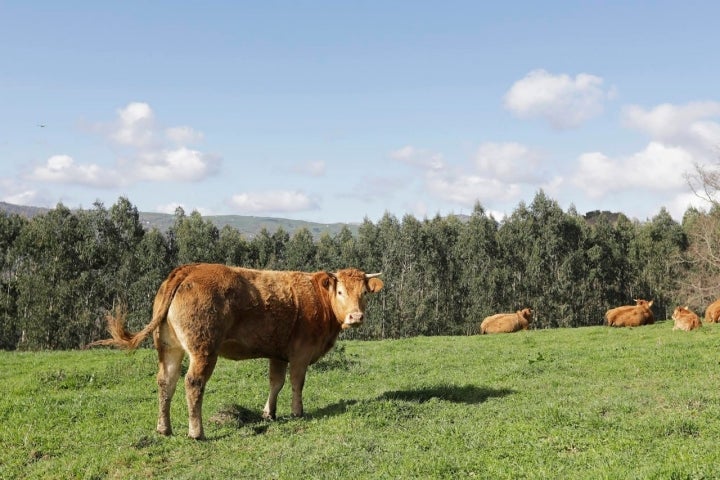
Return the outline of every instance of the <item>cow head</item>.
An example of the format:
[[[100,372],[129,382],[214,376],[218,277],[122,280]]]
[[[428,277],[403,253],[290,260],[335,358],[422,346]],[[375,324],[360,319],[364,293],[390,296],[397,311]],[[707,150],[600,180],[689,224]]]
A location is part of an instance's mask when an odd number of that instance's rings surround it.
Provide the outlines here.
[[[641,299],[635,299],[636,303],[636,307],[637,306],[645,307],[649,309],[653,304],[654,300],[650,300],[649,303],[647,300]]]
[[[686,315],[690,313],[692,313],[689,308],[689,306],[680,306],[676,307],[673,313],[671,318],[674,320],[678,320],[681,316]]]
[[[345,269],[334,273],[325,273],[326,277],[322,281],[322,286],[328,290],[331,307],[335,316],[343,329],[360,326],[363,322],[367,299],[366,294],[380,291],[384,283],[377,277],[381,274],[368,274],[356,269]]]

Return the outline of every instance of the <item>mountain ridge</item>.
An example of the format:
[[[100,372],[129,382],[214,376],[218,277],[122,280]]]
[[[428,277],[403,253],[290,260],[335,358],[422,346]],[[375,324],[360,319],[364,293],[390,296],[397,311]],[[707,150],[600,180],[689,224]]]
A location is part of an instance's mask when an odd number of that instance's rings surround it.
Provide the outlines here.
[[[360,224],[339,222],[326,224],[322,223],[282,218],[235,215],[203,215],[202,218],[211,222],[220,231],[224,226],[229,226],[248,236],[253,237],[260,233],[263,228],[272,234],[281,228],[291,235],[304,227],[315,237],[319,237],[325,233],[334,236],[346,226],[355,235]],[[175,214],[148,212],[138,212],[141,223],[148,230],[155,228],[163,232],[167,231],[175,222]],[[53,209],[48,208],[17,205],[0,201],[0,211],[29,218],[46,213]]]

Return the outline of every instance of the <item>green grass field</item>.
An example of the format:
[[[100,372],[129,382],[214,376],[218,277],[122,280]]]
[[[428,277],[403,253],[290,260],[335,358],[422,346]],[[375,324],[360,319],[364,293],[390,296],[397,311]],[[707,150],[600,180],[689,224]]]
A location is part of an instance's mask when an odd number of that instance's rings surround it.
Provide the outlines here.
[[[0,400],[0,478],[318,478],[322,479],[365,478],[546,478],[669,479],[720,478],[720,326],[709,325],[696,332],[672,331],[671,321],[634,329],[595,327],[534,331],[492,336],[416,338],[373,342],[341,342],[337,350],[309,371],[305,389],[306,419],[291,419],[289,382],[281,394],[275,423],[259,418],[267,394],[266,361],[220,362],[206,390],[204,412],[207,440],[200,442],[187,438],[187,417],[183,386],[179,386],[172,406],[174,437],[156,435],[156,359],[154,350],[142,350],[132,354],[111,350],[27,353],[0,352],[2,394]]]

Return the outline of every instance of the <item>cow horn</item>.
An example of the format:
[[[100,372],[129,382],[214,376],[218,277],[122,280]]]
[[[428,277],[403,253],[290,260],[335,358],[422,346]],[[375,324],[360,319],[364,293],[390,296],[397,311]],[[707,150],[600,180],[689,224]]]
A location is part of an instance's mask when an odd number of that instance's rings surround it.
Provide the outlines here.
[[[383,273],[379,272],[381,273],[365,274],[365,278],[368,279],[380,276]]]

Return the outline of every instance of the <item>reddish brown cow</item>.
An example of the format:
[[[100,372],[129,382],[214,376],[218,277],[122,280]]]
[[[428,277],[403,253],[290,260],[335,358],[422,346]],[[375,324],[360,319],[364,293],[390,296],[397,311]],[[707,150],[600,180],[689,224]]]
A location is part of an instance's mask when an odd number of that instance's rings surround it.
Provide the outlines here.
[[[720,323],[720,299],[712,303],[708,306],[705,312],[705,321],[708,323]]]
[[[607,325],[617,327],[635,327],[654,323],[654,315],[650,307],[652,306],[654,300],[648,301],[641,299],[636,299],[636,305],[622,306],[608,310],[605,315]]]
[[[284,384],[289,364],[292,393],[292,415],[303,416],[302,392],[307,368],[332,348],[340,331],[363,324],[367,293],[378,292],[384,286],[377,274],[368,275],[357,269],[340,270],[336,273],[318,272],[314,273],[254,270],[215,264],[191,264],[176,268],[161,285],[155,297],[152,321],[138,333],[128,333],[121,315],[109,316],[108,325],[112,338],[93,343],[134,349],[152,332],[159,359],[159,369],[157,377],[159,404],[158,433],[171,435],[170,404],[180,375],[181,365],[185,352],[189,355],[189,366],[185,379],[185,384],[189,415],[189,437],[203,439],[202,408],[203,393],[219,356],[237,360],[268,357],[270,392],[263,411],[264,418],[275,418],[278,395]]]
[[[687,307],[678,306],[674,311],[672,318],[674,321],[673,331],[678,329],[686,331],[690,331],[694,329],[700,328],[702,324],[698,316]]]
[[[486,317],[481,323],[480,330],[480,334],[499,333],[510,333],[529,328],[529,325],[532,321],[532,309],[526,308],[512,313],[501,313]]]

